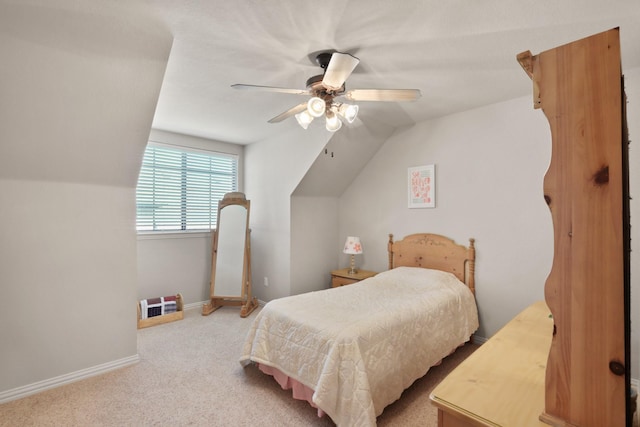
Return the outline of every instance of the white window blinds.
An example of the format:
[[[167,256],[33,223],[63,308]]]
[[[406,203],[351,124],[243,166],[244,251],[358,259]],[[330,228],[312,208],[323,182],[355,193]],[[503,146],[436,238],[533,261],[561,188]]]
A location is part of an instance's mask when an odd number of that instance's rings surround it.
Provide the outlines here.
[[[136,190],[137,212],[137,231],[173,231],[208,230],[216,227],[218,202],[228,192],[237,191],[237,156],[228,154],[187,150],[180,148],[149,144],[146,148]]]

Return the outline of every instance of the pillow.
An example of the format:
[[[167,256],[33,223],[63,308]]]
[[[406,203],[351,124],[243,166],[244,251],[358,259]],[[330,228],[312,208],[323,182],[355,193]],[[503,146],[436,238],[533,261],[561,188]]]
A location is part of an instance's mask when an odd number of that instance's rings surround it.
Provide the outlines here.
[[[466,288],[468,287],[462,282],[452,273],[434,269],[430,269],[418,267],[412,267],[402,266],[379,273],[375,277],[385,281],[404,285],[419,286],[444,286],[455,287],[462,286]]]

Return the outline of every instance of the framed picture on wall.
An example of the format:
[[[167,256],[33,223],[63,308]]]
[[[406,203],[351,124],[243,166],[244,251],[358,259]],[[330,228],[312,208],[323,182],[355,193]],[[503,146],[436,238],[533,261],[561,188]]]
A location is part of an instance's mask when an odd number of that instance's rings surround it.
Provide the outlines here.
[[[428,165],[408,168],[408,208],[435,208],[435,165]]]

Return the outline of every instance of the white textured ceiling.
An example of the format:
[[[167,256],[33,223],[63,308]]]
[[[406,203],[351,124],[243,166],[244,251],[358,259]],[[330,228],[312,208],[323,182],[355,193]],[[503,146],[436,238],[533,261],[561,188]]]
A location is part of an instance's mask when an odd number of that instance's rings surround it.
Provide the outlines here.
[[[302,0],[149,0],[148,4],[168,26],[175,37],[154,121],[155,128],[241,144],[249,144],[296,128],[304,135],[293,117],[275,125],[267,123],[269,119],[305,100],[298,95],[233,90],[230,86],[235,83],[278,86],[304,89],[306,79],[322,72],[309,54],[328,49],[353,53],[361,62],[347,81],[347,89],[366,88],[418,88],[423,97],[412,103],[359,102],[362,120],[370,120],[396,127],[504,100],[531,94],[531,82],[515,59],[518,53],[529,49],[534,54],[615,27],[620,27],[623,69],[640,67],[640,2],[636,0],[446,0],[325,0],[321,2]]]

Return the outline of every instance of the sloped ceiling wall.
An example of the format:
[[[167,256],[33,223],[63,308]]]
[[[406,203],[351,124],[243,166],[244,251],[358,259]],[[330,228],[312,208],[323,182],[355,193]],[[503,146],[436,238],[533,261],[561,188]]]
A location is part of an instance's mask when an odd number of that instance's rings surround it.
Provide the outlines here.
[[[343,127],[333,134],[323,150],[311,166],[300,183],[293,192],[293,196],[318,197],[340,197],[347,187],[393,132],[395,128],[385,124],[372,121],[364,121],[358,118],[353,125]]]
[[[141,141],[147,141],[148,129],[140,127],[140,122],[152,122],[158,90],[158,78],[163,79],[164,67],[149,76],[141,75],[141,69],[166,62],[172,39],[166,28],[156,20],[136,1],[120,7],[107,2],[56,1],[34,2],[4,2],[0,9],[1,60],[0,65],[2,128],[0,150],[0,178],[46,180],[135,187],[141,156]]]
[[[7,1],[0,3],[0,285],[6,302],[0,312],[0,342],[4,343],[0,352],[0,403],[69,379],[77,371],[112,368],[137,361],[136,314],[137,271],[136,266],[135,190],[141,159],[148,137],[172,41],[172,35],[150,15],[144,13],[141,2]]]

